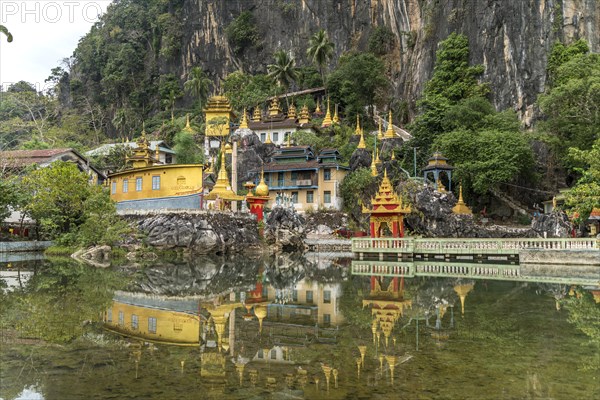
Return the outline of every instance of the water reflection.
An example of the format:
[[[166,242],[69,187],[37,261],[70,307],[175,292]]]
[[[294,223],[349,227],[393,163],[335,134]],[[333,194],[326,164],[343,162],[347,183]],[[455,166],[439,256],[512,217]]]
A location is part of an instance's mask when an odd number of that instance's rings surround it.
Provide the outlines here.
[[[115,270],[97,270],[70,264],[51,264],[39,269],[21,289],[3,292],[1,301],[11,309],[2,314],[3,330],[3,341],[0,371],[3,381],[0,397],[8,399],[22,397],[25,390],[36,391],[46,399],[95,398],[125,397],[134,398],[275,398],[279,397],[318,398],[397,398],[399,392],[407,398],[590,398],[600,396],[600,388],[593,367],[598,364],[597,323],[599,307],[593,298],[595,286],[575,287],[569,282],[537,282],[529,277],[522,282],[454,275],[432,277],[387,274],[350,275],[349,260],[308,260],[302,257],[287,256],[265,258],[176,260],[143,267],[126,265]],[[39,342],[25,342],[25,338],[64,343],[60,348]],[[30,319],[41,328],[36,331],[19,319]],[[51,326],[60,324],[63,330],[58,332]],[[481,384],[489,391],[481,395]]]

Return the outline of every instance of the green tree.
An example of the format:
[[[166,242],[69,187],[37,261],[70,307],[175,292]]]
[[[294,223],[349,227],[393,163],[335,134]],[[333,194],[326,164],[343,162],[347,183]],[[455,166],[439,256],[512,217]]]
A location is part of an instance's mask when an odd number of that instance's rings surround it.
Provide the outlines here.
[[[329,39],[325,30],[321,29],[312,35],[309,41],[309,46],[307,50],[307,54],[310,58],[312,62],[318,66],[322,81],[325,81],[323,70],[323,66],[332,58],[335,46]]]
[[[318,135],[310,131],[297,131],[292,134],[291,139],[295,145],[307,145],[312,147],[314,152],[317,153],[322,149],[326,147],[331,146],[331,142],[329,138],[321,135]]]
[[[188,75],[188,80],[184,84],[184,90],[189,94],[196,98],[198,102],[199,109],[202,110],[204,103],[208,97],[211,81],[206,75],[204,71],[199,67],[193,67],[190,71]]]
[[[570,45],[566,46],[560,42],[556,42],[553,46],[548,60],[547,69],[549,80],[551,85],[557,80],[558,76],[557,77],[558,70],[562,65],[571,60],[578,55],[586,54],[590,51],[589,46],[584,39],[580,39]]]
[[[377,26],[371,33],[369,37],[368,46],[369,51],[379,56],[385,55],[390,52],[393,48],[395,40],[395,36],[389,27],[385,26]]]
[[[338,66],[329,76],[326,83],[327,89],[334,103],[339,103],[345,111],[346,117],[358,114],[364,114],[365,107],[374,105],[378,96],[388,88],[389,84],[388,80],[385,75],[385,68],[384,64],[381,60],[371,53],[351,53],[345,55],[340,58]]]
[[[458,129],[438,137],[434,146],[442,151],[445,156],[451,159],[455,167],[454,179],[462,181],[468,190],[472,188],[475,192],[482,194],[502,183],[510,183],[518,177],[527,174],[534,165],[532,150],[526,137],[520,131],[505,131],[494,129],[475,130]]]
[[[430,146],[438,135],[448,131],[445,125],[447,121],[446,114],[450,108],[465,99],[472,97],[482,98],[486,96],[489,91],[488,85],[478,83],[478,77],[485,71],[482,65],[469,65],[469,44],[465,35],[452,33],[449,37],[440,43],[436,56],[436,60],[432,77],[426,84],[422,97],[418,102],[420,113],[409,128],[414,137],[412,144],[420,149],[421,156],[430,154]]]
[[[595,142],[590,150],[582,150],[575,148],[570,148],[569,155],[573,162],[582,166],[576,170],[582,175],[577,183],[572,189],[568,191],[565,200],[565,204],[571,209],[578,213],[581,220],[587,220],[592,209],[596,208],[600,208],[600,137]]]
[[[227,26],[225,30],[228,40],[231,45],[234,52],[239,55],[247,48],[256,45],[259,39],[259,35],[253,14],[248,11],[244,11]]]
[[[188,164],[201,163],[203,160],[203,154],[200,148],[196,143],[192,134],[185,131],[180,131],[175,135],[174,142],[174,149],[176,153],[177,163],[180,164]]]
[[[16,193],[15,186],[13,181],[4,176],[0,172],[0,225],[11,213],[10,209],[14,207],[16,200]]]
[[[23,178],[23,183],[32,193],[31,202],[26,208],[32,218],[41,224],[43,231],[51,236],[68,232],[83,222],[85,218],[84,209],[85,201],[90,194],[91,188],[86,175],[78,170],[77,165],[61,161],[57,161],[48,167],[33,170]]]
[[[344,209],[349,212],[355,211],[357,207],[367,200],[370,194],[367,189],[375,185],[376,181],[375,177],[372,176],[370,170],[367,168],[361,168],[352,172],[345,177],[340,186],[340,192],[343,199]]]
[[[267,68],[269,72],[268,76],[276,82],[279,86],[285,90],[287,90],[292,83],[299,77],[295,66],[296,63],[294,58],[289,54],[283,50],[279,50],[274,54],[275,64],[269,64]]]
[[[596,138],[600,136],[600,54],[594,54],[583,52],[588,48],[580,41],[568,47],[557,44],[552,52],[561,54],[555,56],[549,69],[549,73],[552,77],[552,85],[538,99],[540,107],[547,119],[540,124],[541,130],[558,139],[559,144],[556,149],[562,161],[567,161],[566,153],[569,147],[584,149],[590,149]],[[555,49],[562,48],[561,52]]]
[[[241,111],[245,108],[249,110],[253,107],[264,102],[267,98],[276,94],[276,88],[273,80],[266,75],[262,74],[252,75],[245,74],[239,70],[230,74],[224,79],[223,84],[224,93],[231,102],[232,106],[235,110]]]

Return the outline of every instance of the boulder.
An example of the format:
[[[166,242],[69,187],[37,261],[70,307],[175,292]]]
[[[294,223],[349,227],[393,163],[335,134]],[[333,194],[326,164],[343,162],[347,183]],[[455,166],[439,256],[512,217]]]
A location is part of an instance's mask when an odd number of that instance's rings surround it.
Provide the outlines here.
[[[280,206],[275,206],[266,218],[265,225],[264,236],[267,244],[273,246],[278,250],[287,252],[300,251],[304,251],[304,239],[306,238],[305,219],[291,208]]]
[[[573,226],[564,212],[560,211],[556,211],[549,214],[543,214],[535,218],[532,222],[531,228],[539,237],[558,238],[565,238],[570,237],[573,229]]]

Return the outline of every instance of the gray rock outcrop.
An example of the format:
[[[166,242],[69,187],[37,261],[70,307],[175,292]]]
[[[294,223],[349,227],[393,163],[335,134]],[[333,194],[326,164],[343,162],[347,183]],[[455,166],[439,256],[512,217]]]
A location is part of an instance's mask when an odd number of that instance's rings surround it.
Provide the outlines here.
[[[256,218],[249,214],[238,214],[200,211],[200,212],[143,213],[124,216],[141,232],[146,235],[146,242],[149,246],[165,249],[183,248],[194,254],[208,254],[235,253],[260,250],[261,245]]]
[[[278,250],[287,252],[304,251],[304,239],[306,238],[305,219],[294,210],[287,207],[275,206],[269,214],[265,222],[264,236],[267,244],[274,246]]]
[[[558,238],[563,238],[570,237],[573,227],[567,216],[564,212],[559,211],[557,212],[553,212],[549,214],[543,214],[535,218],[532,222],[532,229],[539,237]]]
[[[411,190],[410,195],[413,205],[413,212],[406,217],[405,221],[408,228],[415,234],[427,237],[454,238],[460,237],[467,238],[499,238],[522,237],[532,237],[536,235],[528,228],[516,228],[494,225],[477,225],[471,215],[457,215],[452,213],[452,208],[457,201],[454,195],[448,192],[441,193],[434,190],[430,187],[420,186],[415,190]]]

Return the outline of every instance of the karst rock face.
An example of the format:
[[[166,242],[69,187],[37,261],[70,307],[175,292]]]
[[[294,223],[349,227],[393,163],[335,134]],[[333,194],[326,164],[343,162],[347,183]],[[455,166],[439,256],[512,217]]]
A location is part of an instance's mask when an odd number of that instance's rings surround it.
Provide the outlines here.
[[[268,215],[265,221],[264,237],[267,244],[279,250],[287,252],[304,251],[304,240],[306,237],[305,219],[293,209],[289,207],[279,206],[275,206]]]
[[[558,211],[547,214],[543,214],[535,218],[532,222],[532,230],[535,231],[538,236],[552,238],[564,238],[571,237],[573,226],[567,215],[563,211]]]
[[[438,43],[453,32],[463,33],[469,38],[471,62],[486,66],[482,80],[491,83],[493,100],[498,109],[514,108],[527,124],[532,116],[534,99],[545,87],[548,54],[554,42],[560,40],[567,42],[580,38],[586,39],[593,52],[600,52],[600,5],[597,0],[498,0],[476,1],[426,0],[307,0],[285,1],[241,0],[216,1],[212,0],[184,0],[184,30],[179,75],[184,78],[192,67],[201,66],[215,79],[225,77],[228,73],[238,70],[253,73],[266,71],[266,65],[272,62],[272,54],[279,49],[291,51],[301,64],[309,64],[306,53],[310,36],[319,29],[325,29],[335,46],[335,53],[329,68],[335,65],[340,55],[351,50],[366,51],[368,47],[369,35],[379,26],[388,27],[395,37],[394,46],[385,57],[389,68],[395,96],[407,101],[412,108],[432,73]],[[253,14],[259,34],[258,44],[235,54],[224,29],[244,10]]]

